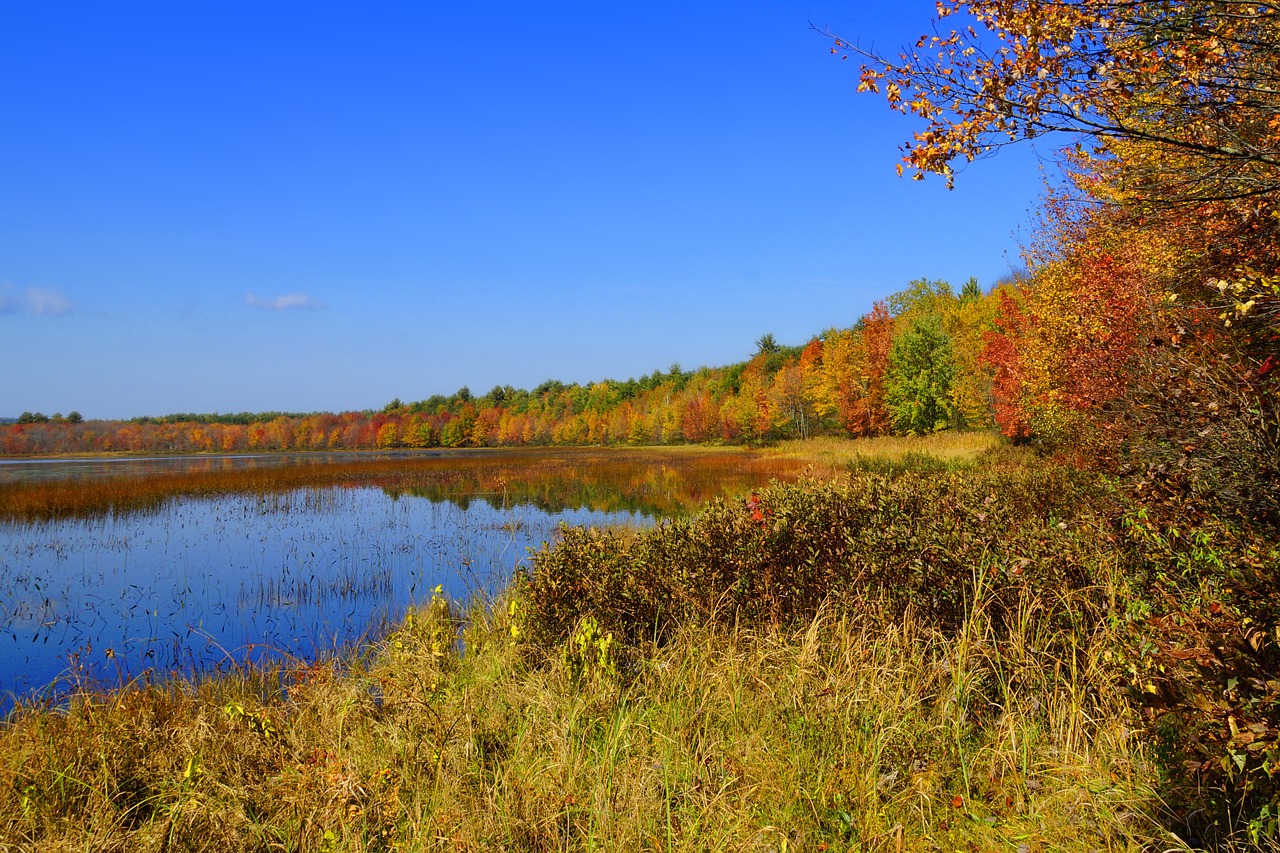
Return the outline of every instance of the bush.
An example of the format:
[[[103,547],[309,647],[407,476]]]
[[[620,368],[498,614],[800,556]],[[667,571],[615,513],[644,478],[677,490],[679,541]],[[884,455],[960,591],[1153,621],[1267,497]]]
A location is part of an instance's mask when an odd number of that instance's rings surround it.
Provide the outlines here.
[[[544,640],[562,640],[587,615],[624,642],[662,641],[679,625],[696,622],[791,624],[812,615],[828,596],[852,601],[868,589],[887,596],[899,613],[908,607],[944,627],[964,618],[966,591],[980,573],[998,588],[997,598],[1012,601],[1029,588],[1050,600],[1064,590],[1089,587],[1108,526],[1087,510],[1106,497],[1088,480],[1061,469],[904,472],[894,477],[866,473],[835,482],[776,483],[744,499],[712,501],[697,517],[675,520],[639,534],[563,528],[557,544],[536,554],[526,584],[529,628]]]
[[[1280,836],[1280,606],[1275,590],[1275,571],[1280,559],[1275,528],[1255,528],[1222,518],[1178,515],[1166,505],[1135,508],[1125,516],[1124,529],[1139,571],[1131,573],[1129,639],[1122,644],[1131,694],[1143,713],[1151,740],[1166,774],[1162,796],[1183,838],[1193,844],[1214,846],[1242,833],[1254,844]]]

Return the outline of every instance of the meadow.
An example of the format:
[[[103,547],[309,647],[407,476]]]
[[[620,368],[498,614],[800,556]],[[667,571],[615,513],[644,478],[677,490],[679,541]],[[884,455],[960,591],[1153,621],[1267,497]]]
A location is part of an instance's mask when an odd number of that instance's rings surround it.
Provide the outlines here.
[[[878,446],[863,442],[791,444],[759,454],[809,473],[723,492],[712,485],[699,507],[648,527],[565,527],[501,588],[461,599],[437,589],[383,636],[324,659],[247,662],[220,672],[138,681],[16,708],[0,730],[0,849],[25,850],[882,850],[1182,850],[1227,837],[1242,846],[1266,837],[1267,826],[1242,820],[1226,826],[1240,779],[1187,768],[1217,751],[1232,767],[1235,744],[1212,741],[1205,707],[1178,716],[1178,703],[1210,702],[1211,692],[1190,677],[1177,681],[1177,635],[1157,632],[1156,576],[1179,571],[1184,595],[1209,614],[1223,597],[1211,578],[1190,571],[1213,558],[1275,560],[1219,530],[1194,552],[1165,540],[1109,482],[985,438],[941,436]],[[691,464],[721,465],[718,454],[693,452]]]

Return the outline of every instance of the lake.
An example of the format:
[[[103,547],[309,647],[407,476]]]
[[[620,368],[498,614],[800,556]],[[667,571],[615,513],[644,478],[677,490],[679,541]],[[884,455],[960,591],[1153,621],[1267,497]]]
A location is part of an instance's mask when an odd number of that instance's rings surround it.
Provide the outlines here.
[[[560,524],[647,526],[719,494],[740,493],[773,477],[795,478],[799,465],[740,452],[617,451],[473,452],[398,454],[274,454],[261,456],[0,460],[0,696],[28,696],[145,677],[231,667],[245,661],[313,659],[374,637],[416,602],[427,602],[438,585],[454,600],[498,592],[536,546],[553,540]]]

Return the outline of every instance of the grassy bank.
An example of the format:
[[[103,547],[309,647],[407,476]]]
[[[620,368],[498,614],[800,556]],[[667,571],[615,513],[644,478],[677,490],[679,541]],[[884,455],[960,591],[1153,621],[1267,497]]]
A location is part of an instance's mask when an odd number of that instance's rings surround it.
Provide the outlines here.
[[[497,601],[460,604],[435,599],[384,640],[343,660],[79,694],[63,707],[20,709],[0,730],[0,850],[689,850],[812,851],[1181,849],[1171,792],[1185,757],[1157,735],[1185,732],[1141,702],[1164,689],[1161,638],[1152,634],[1148,584],[1159,546],[1117,525],[1124,512],[1104,483],[998,450],[974,464],[959,456],[878,470],[845,449],[850,475],[770,485],[644,532],[566,531]],[[1210,595],[1213,582],[1184,575],[1184,588]]]
[[[27,714],[6,728],[0,746],[12,782],[0,795],[0,834],[13,848],[51,850],[589,850],[784,850],[1011,849],[1136,850],[1161,836],[1153,821],[1151,774],[1097,637],[1065,637],[1038,619],[1034,597],[1021,607],[1022,631],[997,632],[981,599],[957,631],[944,633],[910,614],[894,618],[872,598],[855,609],[830,607],[796,628],[686,626],[621,673],[597,645],[581,657],[514,641],[505,608],[468,613],[464,655],[449,642],[459,623],[444,604],[426,608],[362,660],[285,672],[286,697],[269,673],[133,689],[77,699],[65,712]]]
[[[767,455],[799,460],[829,468],[872,468],[889,465],[906,467],[914,463],[928,467],[973,465],[1003,445],[1004,441],[997,433],[988,431],[947,431],[923,437],[905,436],[886,436],[858,439],[831,437],[784,441],[766,449]]]

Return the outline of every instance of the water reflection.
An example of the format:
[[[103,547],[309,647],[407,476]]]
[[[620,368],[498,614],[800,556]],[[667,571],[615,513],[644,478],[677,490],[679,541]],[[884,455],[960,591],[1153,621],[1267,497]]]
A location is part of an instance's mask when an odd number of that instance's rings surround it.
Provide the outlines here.
[[[149,670],[163,673],[231,665],[232,661],[284,655],[306,658],[357,641],[416,601],[426,601],[437,584],[457,598],[499,586],[526,557],[528,548],[553,538],[558,524],[649,524],[645,516],[632,511],[550,510],[527,503],[513,504],[492,493],[475,500],[417,497],[411,491],[356,487],[171,499],[152,512],[117,514],[0,526],[0,691],[20,694],[45,687],[56,679],[127,679]]]
[[[42,689],[57,678],[64,686],[82,678],[116,681],[149,672],[191,671],[266,656],[292,655],[304,658],[358,641],[441,585],[455,599],[500,586],[533,546],[552,539],[558,524],[641,525],[694,509],[715,496],[745,493],[773,478],[795,479],[802,464],[740,451],[541,449],[521,452],[474,450],[377,453],[326,453],[48,460],[0,460],[0,694]]]
[[[113,476],[145,476],[170,473],[207,473],[291,467],[321,467],[357,461],[400,461],[430,458],[456,458],[461,455],[484,455],[492,451],[435,449],[423,451],[343,452],[324,452],[204,455],[28,458],[0,458],[0,484],[8,483],[108,477]]]
[[[376,486],[394,494],[422,495],[432,500],[469,500],[472,495],[500,496],[507,503],[528,503],[551,512],[580,507],[670,515],[688,511],[715,496],[746,491],[773,478],[794,479],[803,467],[798,461],[765,457],[743,451],[684,451],[660,449],[542,449],[530,451],[438,451],[377,454],[276,454],[259,457],[187,457],[166,459],[70,460],[42,463],[0,463],[0,519],[33,522],[70,517],[159,511],[175,497],[207,497],[246,492],[271,493],[330,486]]]

